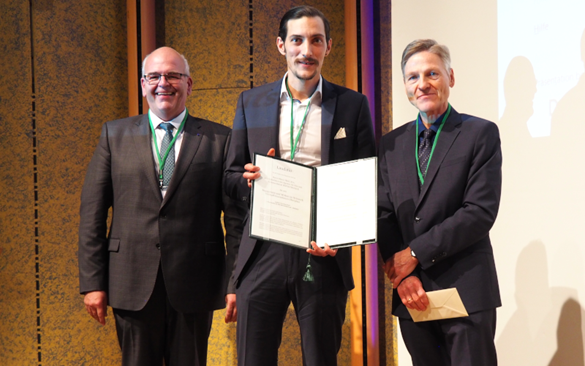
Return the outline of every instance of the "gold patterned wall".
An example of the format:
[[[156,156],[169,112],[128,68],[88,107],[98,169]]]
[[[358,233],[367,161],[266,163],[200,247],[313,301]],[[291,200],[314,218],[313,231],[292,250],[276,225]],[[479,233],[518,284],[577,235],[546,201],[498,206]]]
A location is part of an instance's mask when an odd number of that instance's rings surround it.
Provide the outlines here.
[[[0,27],[0,58],[7,67],[0,75],[3,87],[0,91],[0,141],[4,149],[0,157],[0,187],[2,194],[0,205],[0,365],[120,365],[120,356],[111,309],[104,328],[86,314],[82,298],[78,293],[77,240],[79,197],[87,165],[97,143],[102,122],[128,116],[126,0],[102,1],[37,0],[25,1],[0,0],[3,11]],[[279,20],[286,10],[302,3],[297,1],[239,0],[158,0],[156,8],[164,11],[164,32],[157,34],[157,41],[183,52],[190,63],[195,89],[187,103],[191,114],[231,126],[239,93],[246,89],[280,79],[286,70],[285,59],[277,52],[276,41]],[[343,85],[345,81],[344,0],[321,0],[310,2],[328,16],[332,26],[333,50],[324,63],[323,74],[329,81]],[[217,311],[210,340],[209,365],[236,365],[235,326],[223,324],[223,311]],[[281,365],[301,365],[300,338],[292,306],[286,320],[280,353]],[[347,313],[339,365],[350,365],[349,313]],[[384,329],[389,336],[394,331],[390,321]],[[387,119],[391,112],[385,109],[383,114]]]
[[[98,140],[101,124],[105,121],[127,115],[127,77],[125,1],[86,0],[82,2],[60,0],[2,1],[0,52],[5,70],[0,77],[4,86],[0,92],[0,110],[1,138],[4,153],[0,159],[2,199],[0,206],[0,230],[2,234],[0,267],[0,365],[113,365],[119,362],[119,352],[115,337],[112,316],[106,327],[101,327],[86,314],[78,288],[77,253],[77,232],[80,191],[87,164]]]
[[[2,83],[4,87],[0,88],[0,143],[3,148],[0,157],[0,167],[2,174],[0,181],[0,235],[0,364],[6,365],[15,360],[27,360],[33,363],[37,357],[35,340],[37,335],[37,327],[35,323],[37,312],[35,302],[37,294],[35,274],[35,190],[33,180],[33,136],[31,132],[31,70],[30,37],[28,4],[24,2],[8,2],[3,0],[2,8],[3,12],[0,24],[0,32],[3,36],[0,41],[0,56],[3,65],[8,65],[2,76]]]

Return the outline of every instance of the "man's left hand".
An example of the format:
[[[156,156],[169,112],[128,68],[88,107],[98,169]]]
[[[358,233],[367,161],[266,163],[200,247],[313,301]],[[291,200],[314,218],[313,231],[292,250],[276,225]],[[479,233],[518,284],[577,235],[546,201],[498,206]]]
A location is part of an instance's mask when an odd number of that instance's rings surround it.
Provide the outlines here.
[[[416,258],[411,255],[411,251],[410,247],[394,254],[391,258],[387,260],[384,266],[384,269],[389,279],[392,283],[394,288],[398,288],[397,287],[405,277],[409,275],[415,269],[419,262]]]
[[[311,246],[312,244],[313,249],[307,249],[307,253],[311,254],[311,255],[323,257],[329,256],[334,257],[337,253],[337,249],[331,249],[326,242],[324,245],[324,248],[319,247],[316,243],[315,241],[311,241]]]
[[[236,294],[227,294],[225,298],[226,304],[226,308],[225,323],[236,322],[237,320]]]
[[[414,276],[410,276],[403,281],[398,285],[397,290],[399,296],[403,304],[408,308],[414,310],[422,311],[426,310],[429,304],[429,301],[425,291],[419,278]]]

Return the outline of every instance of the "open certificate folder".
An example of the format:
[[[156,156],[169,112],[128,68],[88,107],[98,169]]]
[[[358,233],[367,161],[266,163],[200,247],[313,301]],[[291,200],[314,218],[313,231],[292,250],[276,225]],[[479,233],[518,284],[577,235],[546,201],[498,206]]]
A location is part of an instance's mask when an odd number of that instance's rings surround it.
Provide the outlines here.
[[[321,248],[326,243],[333,248],[372,243],[377,242],[377,161],[376,157],[317,167],[312,167],[289,161],[260,154],[254,154],[254,165],[260,167],[261,177],[253,181],[250,214],[250,237],[303,248],[309,248],[313,239]]]

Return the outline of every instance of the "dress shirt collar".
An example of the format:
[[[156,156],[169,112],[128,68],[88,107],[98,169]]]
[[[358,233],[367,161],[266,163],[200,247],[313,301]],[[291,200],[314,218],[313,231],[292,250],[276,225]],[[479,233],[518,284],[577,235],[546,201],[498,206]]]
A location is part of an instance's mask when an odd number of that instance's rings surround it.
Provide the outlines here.
[[[434,131],[436,133],[438,130],[440,126],[446,111],[442,114],[431,124],[430,129]],[[413,122],[417,124],[417,120],[419,124],[418,131],[419,129],[419,137],[427,128],[424,124],[421,119],[417,117],[417,119]]]
[[[319,82],[316,89],[313,94],[309,99],[311,99],[311,104],[316,105],[321,105],[322,97],[322,89],[323,79],[321,75],[320,76]],[[286,83],[288,72],[287,72],[282,79],[280,97],[281,95],[281,102],[284,100],[288,100],[289,98]],[[305,103],[306,101],[302,102]]]
[[[174,129],[174,131],[177,131],[181,124],[186,113],[186,107],[181,114],[169,121],[164,121],[153,113],[149,108],[149,113],[150,119],[155,130],[159,127],[160,124],[165,122],[169,122],[173,125]]]

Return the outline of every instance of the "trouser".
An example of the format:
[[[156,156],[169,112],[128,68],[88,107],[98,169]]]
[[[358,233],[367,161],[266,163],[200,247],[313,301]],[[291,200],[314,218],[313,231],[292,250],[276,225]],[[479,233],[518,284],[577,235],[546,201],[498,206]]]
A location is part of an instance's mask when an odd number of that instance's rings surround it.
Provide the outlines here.
[[[472,313],[467,317],[415,323],[409,319],[400,319],[401,332],[406,346],[412,358],[414,366],[497,366],[497,359],[494,338],[496,326],[496,309]]]
[[[268,242],[258,242],[246,269],[240,279],[236,294],[238,314],[237,333],[238,366],[276,366],[278,362],[278,349],[281,343],[283,323],[289,306],[292,301],[300,330],[304,366],[337,366],[337,354],[340,348],[347,296],[337,261],[332,257],[311,257],[311,271],[314,277],[314,282],[303,281],[309,255],[305,250]]]
[[[209,311],[190,313],[177,312],[169,303],[161,271],[159,270],[154,290],[148,302],[142,310],[133,311],[114,309],[114,313],[118,338],[122,353],[122,366],[163,366],[163,358],[166,366],[205,366],[207,357],[207,346],[213,318],[213,312]]]

